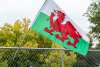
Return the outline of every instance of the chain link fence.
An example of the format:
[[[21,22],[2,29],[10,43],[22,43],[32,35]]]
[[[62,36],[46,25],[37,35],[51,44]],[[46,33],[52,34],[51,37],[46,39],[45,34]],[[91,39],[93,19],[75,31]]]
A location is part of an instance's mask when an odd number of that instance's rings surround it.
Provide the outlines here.
[[[89,52],[87,56],[77,55],[77,61],[74,65],[73,63],[73,67],[100,67],[100,50],[89,50]]]
[[[0,67],[99,67],[100,61],[100,51],[89,51],[88,55],[86,56],[82,56],[77,54],[71,53],[74,55],[70,56],[70,51],[65,49],[58,49],[54,48],[56,49],[50,48],[22,48],[14,47],[16,48],[12,47],[14,48],[10,47],[12,48],[8,47],[10,48],[4,47],[6,48],[0,48]]]

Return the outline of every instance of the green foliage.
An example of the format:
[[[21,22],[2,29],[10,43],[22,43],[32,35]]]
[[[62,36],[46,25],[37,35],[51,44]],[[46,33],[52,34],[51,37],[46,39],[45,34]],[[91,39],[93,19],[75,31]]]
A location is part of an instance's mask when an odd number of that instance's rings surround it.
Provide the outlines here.
[[[88,16],[90,21],[94,24],[96,25],[93,27],[92,26],[92,31],[98,33],[100,33],[100,2],[98,1],[96,1],[92,3],[88,9]]]
[[[30,23],[29,19],[23,19],[23,21],[21,21],[17,20],[13,25],[9,24],[5,24],[4,26],[0,28],[0,46],[3,46],[10,47],[8,46],[13,47],[13,46],[16,47],[14,46],[18,47],[16,46],[21,47],[32,47],[36,48],[41,47],[47,47],[48,48],[49,46],[49,49],[52,45],[52,41],[46,38],[45,38],[33,31],[29,28],[27,27],[29,27],[29,23]],[[41,44],[43,45],[40,45]]]
[[[91,34],[96,34],[92,37],[97,37],[97,38],[100,42],[100,1],[98,0],[94,1],[93,1],[89,7],[88,10],[87,15],[89,19],[89,21],[93,24],[95,25],[91,26],[92,31]],[[100,44],[99,43],[99,45],[100,45]]]
[[[62,48],[62,47],[48,39],[48,38],[42,36],[37,33],[29,28],[29,26],[30,20],[28,19],[23,19],[22,21],[18,20],[13,24],[6,24],[2,27],[0,29],[0,46],[9,47],[20,47],[35,48]],[[61,51],[54,51],[56,52],[51,51],[47,50],[49,51],[44,51],[40,50],[42,51],[32,50],[23,50],[9,49],[5,49],[7,50],[0,49],[0,67],[30,67],[28,66],[37,67],[42,67],[46,66],[51,67],[60,67],[61,65],[61,53],[58,53]],[[76,55],[73,53],[70,54],[70,56],[66,55],[68,54],[64,52],[64,60],[65,66],[71,67],[73,63],[77,62],[76,61]],[[44,53],[48,52],[47,53],[47,54]],[[50,65],[52,66],[49,66]]]

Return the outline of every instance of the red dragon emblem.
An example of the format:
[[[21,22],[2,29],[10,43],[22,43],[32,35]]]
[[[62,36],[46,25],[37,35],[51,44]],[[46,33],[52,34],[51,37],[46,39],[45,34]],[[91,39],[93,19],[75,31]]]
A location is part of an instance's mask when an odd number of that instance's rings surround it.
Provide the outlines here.
[[[67,43],[65,44],[71,45],[76,48],[77,41],[78,42],[80,41],[77,39],[81,38],[81,36],[74,27],[71,23],[70,21],[66,21],[66,23],[64,24],[61,23],[63,22],[65,18],[65,14],[61,11],[55,11],[53,12],[52,12],[49,19],[50,19],[50,28],[46,27],[44,30],[44,31],[50,33],[48,34],[53,35],[53,32],[58,32],[62,34],[58,34],[54,35],[55,37],[63,42],[65,42],[67,39]],[[67,36],[69,36],[74,39],[74,42],[73,43],[71,42],[69,37]],[[56,17],[56,20],[53,19]]]

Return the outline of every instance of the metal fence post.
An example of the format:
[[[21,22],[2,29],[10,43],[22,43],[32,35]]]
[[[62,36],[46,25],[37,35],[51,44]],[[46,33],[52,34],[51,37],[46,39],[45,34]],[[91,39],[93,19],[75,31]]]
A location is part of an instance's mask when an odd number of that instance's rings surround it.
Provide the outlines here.
[[[64,67],[64,49],[61,49],[61,67]]]

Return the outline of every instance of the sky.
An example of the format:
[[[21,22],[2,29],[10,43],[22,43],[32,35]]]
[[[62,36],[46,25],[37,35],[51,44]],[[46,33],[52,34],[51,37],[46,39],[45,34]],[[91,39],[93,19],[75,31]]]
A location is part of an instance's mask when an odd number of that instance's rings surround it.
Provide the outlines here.
[[[23,18],[27,17],[31,19],[31,23],[32,22],[34,21],[37,14],[39,10],[42,6],[45,1],[46,0],[0,0],[0,25],[1,27],[4,23],[8,23],[12,24],[18,19],[22,20]],[[78,26],[84,31],[87,33],[88,31],[89,33],[90,28],[89,30],[90,22],[89,23],[88,18],[85,16],[83,16],[85,12],[86,13],[88,7],[92,1],[90,0],[54,0],[59,7],[62,8],[63,12],[64,10],[65,12],[74,22]]]

